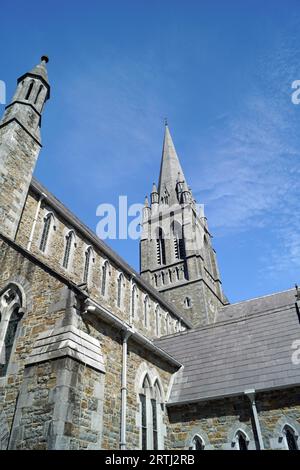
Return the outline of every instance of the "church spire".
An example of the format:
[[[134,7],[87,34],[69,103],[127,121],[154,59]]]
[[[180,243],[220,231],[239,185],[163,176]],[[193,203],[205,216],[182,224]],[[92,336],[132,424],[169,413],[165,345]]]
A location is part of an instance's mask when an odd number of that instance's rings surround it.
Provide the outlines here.
[[[49,60],[48,56],[44,55],[41,58],[41,60],[40,64],[37,65],[28,73],[32,76],[41,77],[48,85],[49,83],[47,71],[46,65],[49,61]]]
[[[159,182],[158,190],[160,202],[167,200],[169,205],[172,205],[178,203],[176,188],[178,180],[179,172],[183,180],[185,180],[183,172],[167,123],[165,123],[165,131],[161,164]]]

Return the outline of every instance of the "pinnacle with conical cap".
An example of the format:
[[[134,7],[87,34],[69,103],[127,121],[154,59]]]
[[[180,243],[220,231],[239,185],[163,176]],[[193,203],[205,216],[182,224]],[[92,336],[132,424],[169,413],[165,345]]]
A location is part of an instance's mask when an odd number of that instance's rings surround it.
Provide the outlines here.
[[[159,202],[159,196],[156,185],[157,184],[153,183],[151,195],[151,205],[153,209],[153,205],[157,205]]]

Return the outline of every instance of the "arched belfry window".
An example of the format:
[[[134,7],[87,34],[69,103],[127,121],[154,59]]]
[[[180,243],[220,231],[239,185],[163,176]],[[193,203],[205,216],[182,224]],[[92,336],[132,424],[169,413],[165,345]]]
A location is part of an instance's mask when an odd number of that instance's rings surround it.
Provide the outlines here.
[[[286,447],[289,450],[299,450],[296,434],[294,430],[291,426],[287,425],[285,425],[283,429],[283,434],[285,439]]]
[[[165,241],[163,231],[160,227],[157,231],[156,240],[157,261],[157,264],[160,265],[165,265],[166,263]]]
[[[183,236],[182,228],[179,222],[175,221],[173,221],[171,225],[171,230],[173,238],[174,246],[174,255],[175,259],[184,259],[185,255],[185,248]]]
[[[68,270],[71,255],[72,247],[74,243],[75,237],[73,230],[69,231],[65,238],[65,249],[63,261],[63,267]]]
[[[3,293],[0,297],[0,377],[6,375],[12,354],[20,322],[23,315],[22,302],[22,296],[20,290],[14,285],[10,285]]]
[[[25,100],[29,100],[29,99],[31,95],[34,84],[34,82],[35,81],[31,80],[28,87],[25,97]]]
[[[44,221],[42,233],[40,243],[39,249],[43,252],[45,252],[47,247],[51,226],[54,222],[54,217],[52,213],[50,212],[44,217]]]
[[[204,450],[205,447],[203,439],[198,435],[195,435],[192,440],[190,445],[189,450]]]
[[[43,89],[43,85],[40,85],[40,86],[37,93],[34,103],[36,104],[38,101],[40,95]]]
[[[163,439],[162,435],[163,423],[164,405],[162,397],[161,387],[157,379],[151,383],[150,377],[146,374],[139,394],[140,406],[140,418],[141,440],[141,446],[142,450],[152,449],[157,450],[163,448]]]
[[[208,241],[207,236],[204,236],[203,244],[204,254],[204,259],[205,267],[212,276],[214,276],[215,273],[214,272],[212,258],[212,248]]]

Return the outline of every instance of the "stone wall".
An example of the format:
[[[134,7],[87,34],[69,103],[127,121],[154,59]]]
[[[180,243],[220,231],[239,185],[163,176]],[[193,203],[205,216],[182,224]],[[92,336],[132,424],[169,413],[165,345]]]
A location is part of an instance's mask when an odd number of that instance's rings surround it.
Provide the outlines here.
[[[96,316],[88,314],[81,316],[83,305],[77,293],[72,290],[58,273],[52,272],[37,260],[18,249],[15,245],[0,238],[0,293],[11,283],[16,283],[21,286],[26,298],[25,313],[21,321],[20,333],[17,338],[6,377],[0,379],[0,440],[2,448],[21,449],[50,449],[57,448],[118,449],[120,444],[121,391],[122,351],[122,332]],[[171,377],[176,368],[145,349],[130,338],[128,345],[128,395],[127,432],[128,448],[135,449],[140,447],[140,429],[137,417],[139,406],[137,383],[143,371],[151,370],[153,375],[160,379],[164,396],[167,396]],[[81,361],[79,351],[84,339],[101,346],[101,363],[98,371],[93,366],[92,352],[87,352],[89,358]],[[74,345],[74,335],[80,335],[80,331],[82,336],[79,346]],[[102,362],[105,368],[102,373],[101,367]]]
[[[46,200],[42,205],[39,212],[30,251],[53,268],[77,284],[82,283],[85,257],[85,252],[88,246],[92,245],[93,249],[88,286],[88,292],[91,298],[107,307],[116,315],[129,323],[133,323],[136,328],[148,337],[153,338],[157,336],[157,330],[161,336],[185,329],[185,325],[180,320],[172,311],[167,309],[160,301],[152,296],[147,290],[142,288],[136,280],[130,277],[114,260],[110,259],[86,237],[63,219]],[[38,204],[37,195],[33,192],[29,192],[17,235],[17,241],[22,247],[27,247]],[[75,233],[75,244],[71,258],[70,266],[67,270],[62,267],[66,236],[72,228]],[[54,221],[51,227],[46,252],[41,252],[39,248],[43,229],[44,217],[50,212],[54,213]],[[109,271],[106,294],[101,295],[102,273],[102,266],[107,259],[109,263]],[[123,296],[121,308],[117,307],[117,284],[120,273],[124,274]],[[134,319],[132,313],[132,287],[135,283],[137,290]],[[149,298],[147,327],[145,326],[144,311],[144,299],[147,294]],[[159,305],[159,326],[156,325],[156,310]],[[166,327],[166,316],[168,320],[168,331]]]
[[[193,436],[197,434],[203,438],[207,450],[218,450],[222,449],[229,450],[234,450],[234,436],[237,430],[241,430],[250,438],[249,449],[259,449],[256,432],[252,416],[250,400],[244,396],[208,401],[179,406],[169,407],[168,412],[169,421],[168,428],[168,441],[171,449],[189,449]],[[278,390],[270,392],[259,393],[256,397],[256,403],[263,440],[265,449],[280,449],[285,448],[282,442],[282,428],[287,423],[300,434],[300,388],[294,389]]]

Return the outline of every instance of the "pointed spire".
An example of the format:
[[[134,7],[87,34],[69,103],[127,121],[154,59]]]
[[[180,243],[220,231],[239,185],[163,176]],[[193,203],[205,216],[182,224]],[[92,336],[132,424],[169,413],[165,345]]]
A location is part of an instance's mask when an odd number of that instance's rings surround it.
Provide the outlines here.
[[[160,201],[166,187],[170,196],[169,200],[169,204],[172,205],[178,203],[176,188],[178,177],[180,173],[182,179],[184,179],[184,175],[169,129],[167,122],[165,122],[165,131],[161,164],[160,172],[159,185],[158,189]]]
[[[157,188],[155,183],[153,183],[152,189],[152,193],[157,193]]]
[[[144,207],[147,207],[145,208],[149,207],[149,204],[148,197],[146,194],[144,202]]]
[[[49,61],[49,58],[45,55],[44,54],[41,58],[41,62],[37,65],[30,71],[24,74],[17,80],[18,84],[24,80],[27,77],[37,78],[41,80],[46,87],[48,91],[46,98],[47,99],[51,98],[50,97],[50,87],[49,83],[47,70],[46,65]]]
[[[41,58],[41,60],[40,64],[36,65],[29,73],[33,75],[41,77],[47,83],[49,83],[46,65],[49,61],[49,60],[48,56],[43,55]]]

